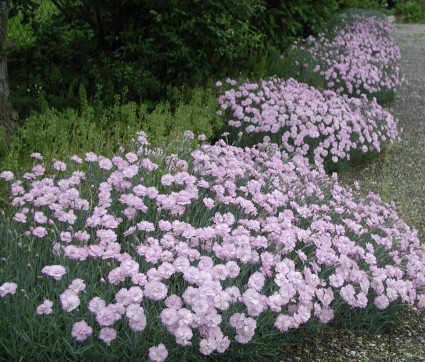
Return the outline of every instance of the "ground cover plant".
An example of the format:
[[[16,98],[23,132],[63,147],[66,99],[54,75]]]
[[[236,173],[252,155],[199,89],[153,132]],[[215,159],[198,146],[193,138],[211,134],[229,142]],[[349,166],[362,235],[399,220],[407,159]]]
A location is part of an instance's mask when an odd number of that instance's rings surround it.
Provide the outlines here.
[[[379,102],[384,102],[393,98],[397,89],[405,83],[405,79],[401,74],[397,63],[400,59],[400,51],[392,36],[393,27],[382,13],[349,10],[335,17],[329,30],[316,36],[311,36],[295,43],[289,55],[289,60],[292,64],[297,78],[304,81],[313,81],[315,86],[333,90],[339,94],[346,94],[350,96],[359,96],[366,94],[369,98],[376,97]]]
[[[424,274],[425,246],[421,245],[416,235],[397,215],[393,204],[382,204],[378,196],[371,194],[365,198],[326,175],[323,168],[311,168],[307,159],[298,154],[291,157],[273,143],[242,149],[220,141],[214,145],[194,146],[193,134],[189,130],[174,154],[148,145],[145,133],[140,132],[132,147],[107,157],[89,152],[83,158],[73,155],[67,160],[44,163],[40,154],[33,154],[34,167],[26,173],[3,171],[0,175],[9,185],[9,206],[2,217],[1,228],[0,300],[2,327],[0,341],[9,358],[99,358],[106,355],[111,359],[138,358],[160,361],[175,359],[201,360],[206,356],[225,360],[247,358],[257,360],[331,323],[353,322],[381,327],[390,321],[391,308],[402,302],[425,307]]]
[[[321,92],[315,88],[291,78],[286,80],[275,77],[258,83],[248,82],[239,85],[233,79],[218,85],[225,90],[218,100],[225,120],[224,130],[230,142],[235,142],[241,146],[250,146],[263,141],[281,144],[288,153],[297,152],[309,158],[310,162],[324,166],[327,172],[341,171],[354,164],[376,156],[385,145],[399,140],[398,120],[380,106],[375,99],[369,101],[366,96],[356,98],[339,95],[329,89]]]

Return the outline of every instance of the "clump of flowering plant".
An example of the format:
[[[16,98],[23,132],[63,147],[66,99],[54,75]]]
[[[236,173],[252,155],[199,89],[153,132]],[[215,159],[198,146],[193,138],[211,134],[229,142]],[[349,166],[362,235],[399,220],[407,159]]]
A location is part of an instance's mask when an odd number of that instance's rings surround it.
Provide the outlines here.
[[[250,146],[262,142],[280,143],[288,153],[297,152],[307,157],[317,165],[325,165],[327,172],[344,169],[349,164],[356,163],[381,151],[385,144],[400,140],[397,120],[374,100],[370,101],[364,96],[360,98],[351,98],[339,95],[329,90],[321,92],[313,87],[290,78],[286,80],[274,77],[267,80],[262,80],[259,84],[247,82],[239,86],[230,79],[227,83],[234,86],[219,97],[220,111],[224,116],[226,125],[224,129],[231,141],[237,141],[240,146]]]
[[[373,16],[366,17],[359,14],[354,14],[347,19],[341,18],[340,24],[334,27],[330,31],[295,42],[292,51],[295,57],[292,61],[292,65],[299,68],[299,75],[310,72],[320,74],[323,88],[334,90],[337,94],[346,94],[350,96],[360,96],[365,93],[369,98],[376,97],[379,102],[393,98],[396,92],[406,81],[397,64],[401,57],[399,49],[392,36],[393,26],[384,18]],[[309,55],[306,61],[300,56],[303,52]]]
[[[137,356],[157,361],[181,357],[198,361],[203,355],[224,356],[227,360],[257,353],[262,344],[268,353],[274,340],[281,346],[297,331],[310,325],[319,326],[338,319],[341,306],[380,313],[399,301],[425,307],[425,250],[412,230],[398,217],[393,205],[383,204],[375,194],[361,199],[355,190],[343,187],[320,168],[311,168],[307,159],[298,154],[291,158],[275,144],[264,144],[254,148],[237,148],[223,142],[191,148],[187,137],[177,153],[169,155],[158,149],[151,149],[142,131],[132,149],[109,158],[89,153],[81,164],[72,161],[50,176],[40,171],[43,166],[35,166],[38,175],[14,178],[9,174],[2,175],[10,181],[10,202],[15,209],[13,222],[20,235],[22,251],[28,246],[53,249],[47,262],[52,266],[63,264],[70,280],[58,280],[45,276],[43,292],[34,296],[33,313],[39,324],[50,318],[73,318],[66,330],[75,343],[66,348],[84,348],[85,343],[97,344],[92,351],[118,346],[122,353],[132,342]],[[39,236],[30,232],[40,224],[46,226],[46,234]],[[55,312],[50,316],[51,303],[39,303],[46,298],[54,302]],[[99,270],[105,278],[97,279]]]

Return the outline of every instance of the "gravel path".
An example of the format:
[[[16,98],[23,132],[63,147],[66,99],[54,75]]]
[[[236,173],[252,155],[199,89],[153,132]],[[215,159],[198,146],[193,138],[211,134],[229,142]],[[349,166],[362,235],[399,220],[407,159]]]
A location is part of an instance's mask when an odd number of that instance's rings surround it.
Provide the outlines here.
[[[398,92],[396,99],[385,105],[400,121],[401,126],[404,130],[401,143],[393,146],[377,160],[350,170],[339,177],[342,183],[352,185],[354,180],[358,180],[361,192],[366,194],[370,191],[380,195],[384,202],[394,201],[401,218],[417,230],[421,241],[425,242],[425,25],[411,24],[407,25],[396,25],[394,36],[403,56],[400,64],[409,84]],[[325,332],[311,342],[292,347],[285,353],[278,356],[275,361],[417,361],[425,361],[425,312],[407,305],[400,313],[394,328],[382,334],[366,334],[358,332],[331,330]]]

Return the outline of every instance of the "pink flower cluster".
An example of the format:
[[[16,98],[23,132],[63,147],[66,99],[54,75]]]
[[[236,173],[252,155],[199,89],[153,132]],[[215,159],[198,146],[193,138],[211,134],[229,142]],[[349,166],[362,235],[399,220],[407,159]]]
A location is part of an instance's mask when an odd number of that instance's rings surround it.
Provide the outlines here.
[[[229,320],[229,324],[234,328],[235,328],[237,333],[234,339],[240,343],[245,344],[249,342],[255,334],[255,330],[257,326],[256,320],[250,317],[247,318],[244,313],[235,313]]]
[[[324,86],[329,89],[335,90],[336,94],[343,93],[356,96],[363,94],[376,95],[380,92],[394,92],[406,82],[396,63],[401,59],[400,51],[392,36],[393,26],[386,20],[376,17],[367,17],[360,15],[354,15],[350,20],[335,28],[327,34],[322,33],[315,37],[311,36],[304,40],[294,43],[293,50],[307,51],[313,58],[313,63],[307,62],[299,65],[318,73],[324,78],[325,82]]]
[[[262,80],[260,84],[247,82],[239,86],[226,91],[219,99],[221,108],[220,112],[224,112],[229,131],[229,139],[234,140],[239,139],[240,145],[249,146],[259,142],[274,142],[283,145],[284,149],[290,153],[297,152],[308,157],[318,165],[326,163],[336,163],[340,160],[345,159],[349,160],[352,152],[358,149],[363,152],[380,151],[383,143],[388,142],[400,141],[399,133],[397,129],[398,120],[380,106],[375,100],[369,102],[366,97],[358,98],[350,98],[338,95],[332,91],[321,92],[314,88],[291,78],[285,81],[279,78],[272,78],[268,80]]]
[[[313,320],[327,323],[333,319],[339,303],[346,303],[353,308],[363,308],[370,303],[383,310],[391,303],[399,301],[425,307],[425,246],[421,245],[416,235],[398,216],[393,205],[383,204],[376,194],[361,199],[355,190],[341,186],[336,179],[329,178],[321,168],[311,168],[307,159],[297,154],[291,158],[274,143],[244,149],[228,145],[224,141],[194,148],[185,140],[178,154],[166,155],[160,150],[150,148],[143,133],[139,133],[134,152],[121,152],[107,161],[106,157],[90,154],[80,166],[88,172],[71,171],[80,164],[67,165],[66,170],[50,177],[42,176],[20,182],[22,189],[10,198],[18,213],[25,213],[26,209],[42,212],[52,223],[52,231],[44,239],[55,238],[54,254],[79,261],[81,274],[85,262],[111,265],[106,282],[89,289],[108,296],[114,290],[115,302],[107,302],[108,297],[93,296],[87,306],[81,304],[77,313],[84,313],[86,307],[93,314],[100,329],[99,338],[106,343],[113,341],[118,330],[127,328],[136,333],[156,333],[159,321],[180,346],[197,345],[201,354],[224,353],[232,343],[247,343],[254,337],[260,315],[269,314],[276,333],[296,328]],[[77,293],[86,292],[84,282],[76,278],[60,297],[64,310],[73,311],[80,303]],[[79,341],[85,340],[94,330],[82,319],[73,326],[71,335]],[[153,361],[164,361],[168,353],[164,345],[149,348],[149,358]],[[43,268],[43,272],[59,280],[66,270],[54,265]],[[46,313],[51,305],[45,302],[37,313]],[[38,222],[28,217],[25,225],[29,228]],[[26,237],[34,242],[34,236],[29,233]],[[76,251],[68,252],[71,245]]]

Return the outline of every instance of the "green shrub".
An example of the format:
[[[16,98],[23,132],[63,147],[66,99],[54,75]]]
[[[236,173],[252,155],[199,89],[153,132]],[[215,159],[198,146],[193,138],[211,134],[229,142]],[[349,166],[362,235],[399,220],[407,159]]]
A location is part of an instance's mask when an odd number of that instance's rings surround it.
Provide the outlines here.
[[[313,2],[309,0],[297,1],[276,0],[272,1],[253,0],[218,2],[212,0],[194,1],[185,0],[166,2],[129,0],[118,4],[111,0],[101,2],[93,0],[65,1],[59,0],[54,3],[59,6],[49,10],[49,16],[34,16],[41,7],[38,1],[25,2],[26,6],[22,7],[23,1],[14,0],[12,4],[12,12],[19,14],[16,19],[25,21],[26,32],[31,34],[31,41],[23,46],[14,48],[10,55],[9,69],[12,99],[21,117],[28,115],[32,109],[40,110],[37,100],[42,92],[49,105],[58,109],[75,106],[76,90],[83,83],[90,99],[97,92],[96,85],[102,84],[104,104],[113,105],[113,94],[120,93],[127,87],[129,100],[139,103],[164,99],[168,86],[205,85],[207,79],[229,76],[235,78],[240,71],[245,72],[247,61],[251,58],[249,72],[258,72],[256,61],[277,51],[281,53],[297,38],[321,31],[335,12],[344,6],[345,1],[331,1]],[[23,25],[16,20],[16,27]]]
[[[421,1],[404,0],[400,0],[396,2],[394,12],[395,10],[395,14],[401,14],[401,21],[409,23],[410,22],[425,22],[425,17],[424,8],[425,4]]]
[[[138,104],[134,102],[128,102],[126,93],[115,97],[114,105],[110,107],[104,105],[99,91],[91,104],[88,102],[85,87],[79,86],[79,110],[68,108],[62,111],[42,105],[43,112],[34,114],[26,119],[18,130],[9,141],[9,145],[3,144],[0,149],[1,163],[2,167],[13,168],[23,165],[23,160],[33,152],[39,152],[46,158],[63,158],[83,151],[87,152],[104,153],[108,150],[116,150],[120,144],[125,145],[134,133],[143,129],[150,134],[151,144],[158,145],[170,142],[189,128],[196,134],[204,134],[210,138],[214,137],[221,126],[221,118],[216,114],[217,102],[217,96],[214,88],[196,88],[190,91],[182,92],[177,89],[170,89],[171,102],[161,102],[154,109],[147,103]]]

